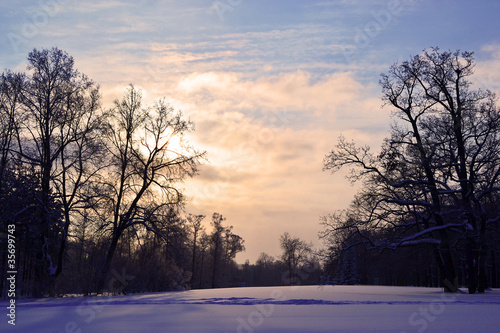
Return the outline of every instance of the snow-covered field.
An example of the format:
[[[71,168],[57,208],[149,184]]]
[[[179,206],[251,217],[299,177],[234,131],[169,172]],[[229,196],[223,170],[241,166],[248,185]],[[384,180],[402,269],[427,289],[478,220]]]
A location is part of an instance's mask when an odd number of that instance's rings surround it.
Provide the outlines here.
[[[57,333],[98,332],[422,332],[500,332],[500,290],[491,290],[482,295],[446,294],[435,288],[367,286],[301,286],[294,287],[239,288],[141,294],[109,297],[78,297],[55,299],[20,300],[16,302],[16,326],[8,325],[9,318],[4,314],[0,328],[0,332],[52,332]],[[1,306],[7,314],[8,303],[1,300]]]

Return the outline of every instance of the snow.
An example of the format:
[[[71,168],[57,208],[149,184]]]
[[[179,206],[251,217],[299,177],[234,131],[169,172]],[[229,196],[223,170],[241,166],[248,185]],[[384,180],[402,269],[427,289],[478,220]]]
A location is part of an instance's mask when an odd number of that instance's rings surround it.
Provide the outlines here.
[[[81,332],[250,332],[454,332],[498,332],[500,324],[500,290],[490,290],[483,294],[470,295],[462,293],[456,294],[446,294],[437,288],[367,286],[300,286],[296,287],[273,287],[197,290],[177,292],[154,293],[104,297],[70,297],[54,299],[29,299],[16,301],[16,326],[9,325],[5,314],[0,325],[0,332],[39,332],[44,333]],[[5,310],[9,303],[5,300],[0,302],[1,307]]]

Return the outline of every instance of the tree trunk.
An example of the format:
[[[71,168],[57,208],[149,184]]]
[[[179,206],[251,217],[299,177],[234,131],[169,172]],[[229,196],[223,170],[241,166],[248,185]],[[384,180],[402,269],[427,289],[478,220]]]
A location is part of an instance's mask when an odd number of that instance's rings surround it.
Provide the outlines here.
[[[466,245],[465,251],[467,268],[466,272],[467,278],[467,282],[468,290],[469,294],[473,294],[476,292],[477,288],[477,284],[475,264],[474,253],[474,244],[473,240],[469,240]]]
[[[195,270],[196,252],[196,244],[197,232],[195,231],[194,235],[193,248],[193,252],[192,265],[191,274],[192,272],[190,284],[192,289],[193,289],[193,287],[195,276]]]
[[[216,280],[217,268],[216,270],[217,266],[217,261],[214,256],[213,268],[212,275],[212,288],[216,288]]]
[[[478,292],[483,294],[488,286],[486,271],[486,251],[481,247],[479,255],[478,266]]]
[[[109,248],[107,254],[105,262],[103,267],[101,273],[97,287],[97,294],[101,294],[104,290],[105,285],[109,272],[114,253],[116,249],[122,230],[121,229],[117,229],[113,234],[112,240]]]
[[[69,228],[70,222],[70,218],[69,213],[66,209],[64,213],[65,222],[60,242],[56,266],[56,269],[54,273],[49,275],[48,285],[48,289],[50,297],[55,297],[57,293],[56,288],[57,277],[61,274],[63,265],[65,251],[67,243],[67,236]]]
[[[407,116],[411,124],[413,131],[413,135],[416,141],[416,145],[419,152],[422,165],[428,184],[428,188],[430,192],[432,204],[432,213],[437,226],[441,226],[445,225],[442,215],[441,197],[437,188],[436,182],[429,158],[425,149],[416,119],[408,111]],[[441,229],[437,232],[442,243],[438,263],[442,263],[441,271],[442,281],[441,281],[445,292],[458,292],[458,280],[454,263],[453,258],[450,251],[448,234],[445,229]]]
[[[46,266],[45,264],[45,260],[43,252],[43,246],[44,238],[42,233],[39,234],[38,241],[34,244],[36,244],[35,250],[36,252],[35,256],[36,260],[35,265],[34,280],[35,278],[34,285],[33,283],[34,289],[32,295],[29,295],[36,298],[40,298],[44,296],[46,276],[45,271]]]
[[[202,288],[203,276],[204,264],[205,250],[202,250],[201,258],[200,269],[199,287],[200,290]]]
[[[497,266],[495,254],[494,250],[491,250],[491,287],[494,288],[498,288],[497,270]]]

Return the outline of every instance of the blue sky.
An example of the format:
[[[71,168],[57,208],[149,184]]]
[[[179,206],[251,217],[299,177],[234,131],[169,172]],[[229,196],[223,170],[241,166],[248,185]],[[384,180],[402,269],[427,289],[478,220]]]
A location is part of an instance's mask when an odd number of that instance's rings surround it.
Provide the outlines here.
[[[57,46],[74,56],[78,69],[100,83],[105,106],[121,95],[125,87],[131,82],[144,91],[148,101],[163,97],[194,120],[197,129],[191,139],[195,145],[208,151],[209,162],[202,168],[199,176],[184,185],[192,200],[187,211],[209,216],[216,211],[227,217],[227,221],[246,241],[247,252],[237,256],[240,262],[249,259],[253,262],[262,250],[274,256],[279,254],[279,238],[285,231],[321,246],[317,238],[319,216],[347,206],[356,190],[340,174],[332,175],[322,171],[322,159],[334,145],[340,134],[377,149],[389,130],[390,109],[381,109],[379,75],[392,65],[435,45],[443,49],[474,51],[477,59],[476,78],[479,87],[500,91],[500,3],[496,1],[407,0],[265,1],[236,0],[194,1],[115,0],[111,1],[41,0],[33,1],[1,2],[0,7],[0,67],[18,70],[25,69],[27,55],[32,49]]]

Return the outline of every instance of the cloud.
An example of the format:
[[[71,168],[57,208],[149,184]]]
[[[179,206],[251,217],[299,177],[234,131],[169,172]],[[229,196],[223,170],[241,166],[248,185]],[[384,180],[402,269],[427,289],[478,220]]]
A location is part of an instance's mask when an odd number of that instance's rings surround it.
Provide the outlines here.
[[[197,98],[206,98],[203,102],[216,103],[227,102],[238,110],[252,110],[257,111],[263,109],[286,109],[304,112],[309,111],[335,111],[341,106],[360,99],[359,95],[367,92],[374,87],[365,87],[349,73],[340,73],[325,75],[314,81],[311,74],[303,71],[296,71],[273,76],[265,76],[255,80],[243,80],[238,73],[211,72],[195,73],[181,79],[177,88],[177,92]],[[213,106],[215,109],[223,107],[219,104],[205,107]],[[210,94],[205,93],[210,90]],[[373,90],[368,92],[372,94]]]
[[[491,43],[483,46],[480,50],[478,56],[480,57],[475,68],[475,73],[472,79],[476,84],[478,88],[492,90],[498,95],[500,95],[500,44],[495,43]]]
[[[177,99],[189,102],[188,112],[197,125],[195,143],[207,150],[210,164],[201,168],[201,175],[186,184],[187,193],[192,199],[189,209],[196,213],[210,214],[214,211],[220,211],[228,217],[228,223],[233,224],[255,248],[247,247],[252,256],[257,256],[259,241],[275,242],[285,230],[311,240],[316,238],[318,217],[348,204],[356,190],[340,175],[332,176],[322,171],[322,159],[334,145],[340,133],[355,139],[362,144],[371,143],[377,149],[385,132],[389,128],[388,111],[380,111],[380,101],[373,86],[361,84],[351,73],[329,74],[315,80],[309,72],[297,71],[278,75],[264,76],[257,79],[246,79],[241,73],[221,72],[194,73],[182,77],[174,90]],[[305,224],[311,225],[304,232]],[[376,123],[379,127],[371,128]],[[266,230],[264,237],[261,230]]]
[[[75,1],[67,10],[74,11],[80,13],[92,13],[101,12],[107,10],[116,10],[117,8],[130,7],[133,5],[129,2],[125,1],[112,0],[114,1],[108,1],[104,2],[100,1],[87,1],[83,2]]]

